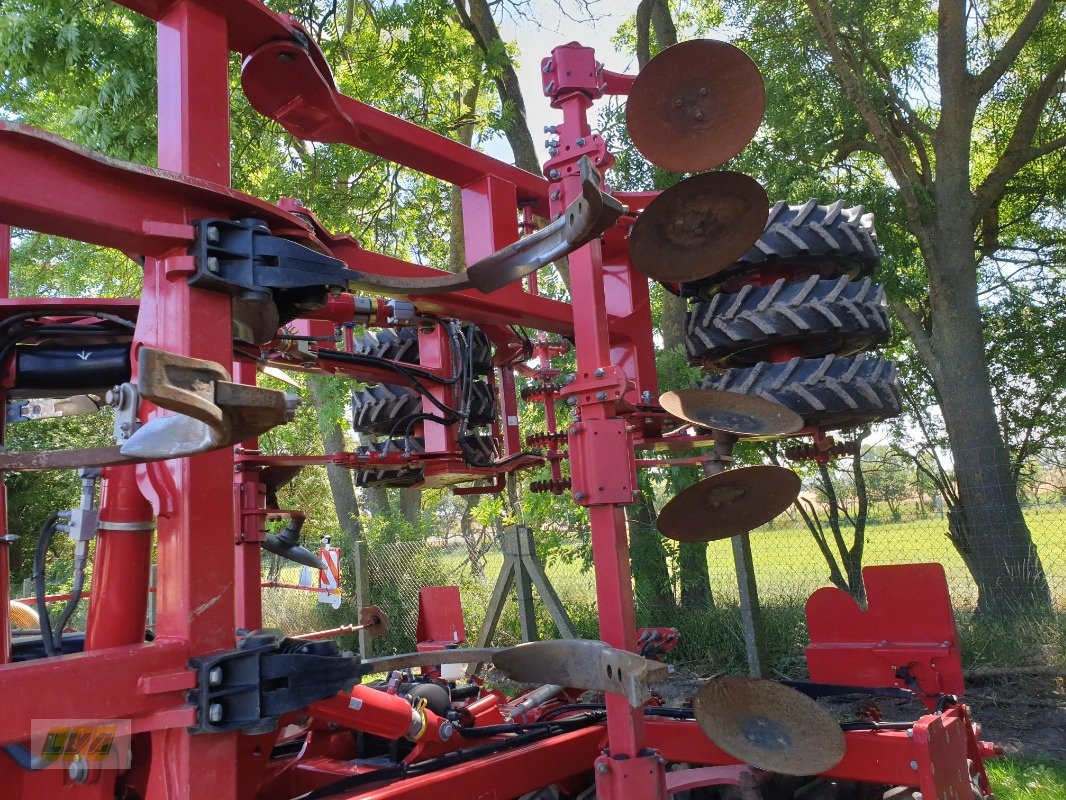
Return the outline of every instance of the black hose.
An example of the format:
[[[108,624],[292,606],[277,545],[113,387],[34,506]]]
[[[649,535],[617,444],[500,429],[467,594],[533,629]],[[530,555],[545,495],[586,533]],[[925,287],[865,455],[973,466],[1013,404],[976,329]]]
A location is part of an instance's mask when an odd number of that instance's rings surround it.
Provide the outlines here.
[[[76,610],[81,598],[85,583],[86,571],[84,563],[80,568],[76,568],[73,587],[71,593],[71,597],[65,605],[64,609],[55,626],[54,639],[54,648],[57,654],[62,654],[62,640],[64,629]]]
[[[46,655],[52,656],[56,654],[51,625],[46,601],[45,570],[46,554],[51,540],[55,533],[55,527],[61,518],[58,512],[50,516],[40,531],[34,558],[34,569],[33,578],[35,590],[35,599],[42,636],[42,642]]]

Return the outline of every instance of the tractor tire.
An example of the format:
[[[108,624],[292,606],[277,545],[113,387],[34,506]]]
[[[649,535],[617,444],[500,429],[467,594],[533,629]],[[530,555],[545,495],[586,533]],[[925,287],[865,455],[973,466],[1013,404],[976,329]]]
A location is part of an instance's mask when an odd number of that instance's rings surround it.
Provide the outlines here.
[[[384,384],[377,384],[360,391],[353,392],[351,401],[353,427],[358,433],[390,435],[404,432],[392,430],[403,419],[422,412],[423,405],[421,395],[413,389],[401,386]]]
[[[687,314],[687,350],[691,362],[714,366],[750,366],[770,359],[770,348],[776,345],[795,344],[802,346],[805,358],[858,353],[888,341],[891,329],[883,287],[867,278],[857,281],[842,277],[832,280],[819,280],[818,276],[812,276],[805,281],[787,281],[780,279],[768,286],[747,285],[735,293],[719,293],[708,302],[696,304]]]
[[[490,425],[496,418],[497,405],[495,395],[491,386],[484,380],[474,380],[472,387],[471,398],[468,422],[468,427],[478,427]]]
[[[370,356],[405,363],[417,364],[419,360],[419,350],[418,329],[414,327],[402,327],[397,329],[386,328],[368,332],[353,342],[353,350],[355,354]]]
[[[397,329],[385,328],[368,332],[353,342],[353,353],[386,359],[403,363],[419,364],[419,339],[417,327],[402,327]],[[461,332],[464,337],[468,335],[468,331],[472,328],[473,362],[473,371],[475,375],[489,374],[492,369],[492,345],[487,335],[478,327],[471,325],[464,325]]]
[[[842,356],[828,355],[822,358],[808,359],[795,358],[786,362],[775,363],[763,362],[749,368],[731,368],[720,374],[706,376],[700,386],[759,396],[782,404],[798,413],[806,425],[824,430],[844,430],[898,416],[902,410],[896,368],[892,363],[878,356]]]
[[[421,468],[401,469],[362,469],[354,470],[353,478],[357,487],[406,488],[420,484],[424,478],[424,472]],[[356,454],[384,453],[390,450],[417,452],[424,452],[424,440],[420,437],[406,437],[389,439],[356,448]]]
[[[473,355],[473,374],[478,375],[489,375],[492,371],[492,345],[488,337],[480,328],[473,326],[463,326],[464,336],[468,328],[472,327],[474,332],[472,337]]]
[[[719,290],[734,291],[740,288],[743,276],[754,271],[770,269],[791,271],[796,279],[816,274],[825,279],[847,276],[852,278],[863,277],[872,273],[880,263],[880,255],[872,213],[865,213],[862,206],[844,208],[841,199],[829,205],[819,205],[813,198],[802,205],[790,206],[784,201],[777,202],[770,210],[767,224],[756,244],[731,267],[701,281],[683,285],[683,294],[709,301]]]

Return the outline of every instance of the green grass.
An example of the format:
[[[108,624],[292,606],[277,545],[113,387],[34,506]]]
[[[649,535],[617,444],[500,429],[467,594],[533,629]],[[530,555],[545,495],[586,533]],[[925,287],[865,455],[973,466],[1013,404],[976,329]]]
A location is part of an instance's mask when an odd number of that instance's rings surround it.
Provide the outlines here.
[[[985,762],[990,782],[997,800],[1063,800],[1066,796],[1066,764],[1048,759],[1025,761],[1008,758],[1000,758]]]

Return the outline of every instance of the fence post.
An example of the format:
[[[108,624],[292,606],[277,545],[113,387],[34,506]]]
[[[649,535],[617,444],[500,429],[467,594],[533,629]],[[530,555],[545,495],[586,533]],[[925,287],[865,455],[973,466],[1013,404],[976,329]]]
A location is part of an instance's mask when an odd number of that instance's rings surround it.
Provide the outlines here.
[[[366,586],[366,563],[367,557],[366,542],[358,535],[353,540],[353,566],[355,570],[355,593],[354,606],[361,611],[364,605]],[[358,646],[360,658],[365,659],[371,656],[372,638],[367,636],[365,630],[359,630],[358,635]]]
[[[746,655],[750,676],[763,678],[765,670],[765,661],[759,635],[761,616],[749,537],[748,532],[731,538],[731,545],[738,588]],[[724,472],[727,462],[732,461],[732,448],[737,439],[736,435],[715,431],[715,457],[705,462],[702,468],[706,477]]]

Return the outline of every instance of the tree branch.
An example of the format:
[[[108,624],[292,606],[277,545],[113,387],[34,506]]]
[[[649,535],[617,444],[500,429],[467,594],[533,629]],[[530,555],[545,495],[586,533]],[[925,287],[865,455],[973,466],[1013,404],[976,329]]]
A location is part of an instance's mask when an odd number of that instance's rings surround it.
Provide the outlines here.
[[[1066,145],[1066,136],[1058,137],[1038,146],[1032,145],[1043,112],[1048,103],[1057,93],[1058,86],[1066,72],[1066,55],[1063,55],[1023,101],[1020,108],[1018,118],[1008,142],[995,165],[975,191],[974,224],[978,225],[989,208],[999,203],[1005,192],[1007,185],[1026,164]]]
[[[971,91],[975,100],[983,97],[1007,71],[1017,59],[1022,49],[1046,14],[1051,4],[1050,0],[1032,0],[1031,5],[1022,20],[1003,46],[980,73],[976,75],[971,85]]]
[[[918,314],[906,303],[902,301],[891,301],[890,308],[903,325],[914,344],[920,356],[935,379],[942,374],[940,361],[933,346],[930,333]]]
[[[848,97],[855,105],[873,137],[879,151],[900,189],[912,233],[916,236],[924,252],[929,253],[934,250],[923,223],[922,205],[919,201],[917,187],[920,182],[916,166],[911,159],[906,144],[889,130],[880,116],[873,100],[864,90],[862,85],[861,70],[855,59],[842,48],[832,15],[824,0],[806,0],[807,6],[823,44],[829,53],[832,66]]]

